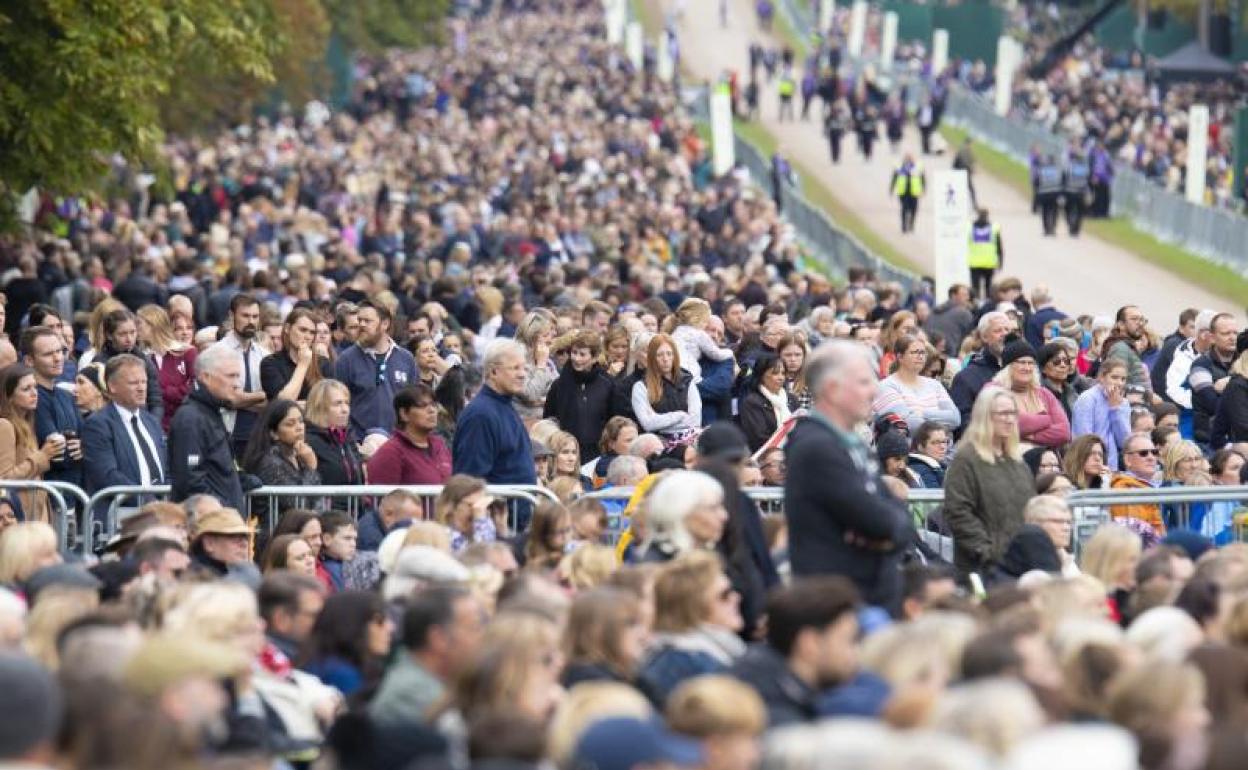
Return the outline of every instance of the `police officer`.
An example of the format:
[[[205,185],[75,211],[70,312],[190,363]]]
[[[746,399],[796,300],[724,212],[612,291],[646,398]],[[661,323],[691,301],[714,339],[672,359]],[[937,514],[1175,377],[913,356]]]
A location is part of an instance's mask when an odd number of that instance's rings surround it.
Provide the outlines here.
[[[1077,237],[1080,231],[1085,207],[1085,200],[1090,188],[1091,169],[1087,159],[1081,152],[1073,151],[1069,156],[1063,178],[1063,192],[1065,216],[1070,235]]]
[[[994,273],[1003,265],[1003,248],[999,225],[990,222],[988,209],[980,208],[977,213],[977,217],[971,227],[968,254],[968,265],[970,269],[972,289],[981,297],[987,297],[993,282]]]
[[[1047,154],[1037,164],[1035,172],[1035,189],[1037,201],[1040,209],[1044,233],[1048,237],[1056,234],[1059,200],[1063,190],[1063,178],[1062,171],[1052,154]]]
[[[902,163],[894,172],[890,183],[892,194],[899,199],[901,210],[901,228],[903,233],[912,232],[920,198],[924,192],[925,177],[922,167],[915,162],[912,154],[906,153]]]
[[[844,135],[850,126],[851,118],[850,110],[844,98],[836,98],[825,111],[825,132],[827,136],[832,160],[834,164],[838,163],[841,155],[841,145]]]
[[[786,67],[781,74],[778,85],[778,92],[780,101],[779,112],[779,120],[794,120],[794,112],[793,99],[798,87],[791,68]]]

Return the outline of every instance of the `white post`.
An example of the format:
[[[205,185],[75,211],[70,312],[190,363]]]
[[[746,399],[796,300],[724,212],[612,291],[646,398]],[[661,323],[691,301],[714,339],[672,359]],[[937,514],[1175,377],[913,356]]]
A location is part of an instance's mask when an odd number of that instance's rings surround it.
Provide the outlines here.
[[[942,170],[935,172],[930,197],[934,204],[934,248],[935,286],[936,296],[946,296],[950,285],[970,283],[970,270],[967,262],[969,243],[970,209],[968,178],[965,170]]]
[[[851,59],[855,59],[861,56],[865,38],[867,10],[867,3],[863,0],[854,0],[851,10],[850,25],[848,41],[848,53]]]
[[[898,16],[896,12],[890,11],[884,14],[880,54],[880,65],[885,72],[892,69],[897,40],[898,24]]]
[[[1208,106],[1201,104],[1195,104],[1189,109],[1188,122],[1187,159],[1185,182],[1185,195],[1188,201],[1203,206],[1206,186],[1206,174],[1209,114]]]
[[[625,25],[627,21],[626,8],[624,0],[607,0],[608,4],[606,12],[606,26],[607,40],[610,45],[617,46],[623,42]]]
[[[625,46],[626,54],[635,71],[641,72],[644,62],[644,54],[643,31],[641,23],[634,21],[628,23],[625,32]]]
[[[665,30],[659,32],[656,38],[656,74],[661,82],[671,82],[674,76],[674,64],[671,53],[671,48],[668,38],[668,34]]]
[[[827,35],[831,30],[833,25],[836,5],[834,0],[819,0],[818,32],[822,35]]]
[[[1018,46],[1013,39],[1007,36],[1001,36],[998,41],[995,74],[995,95],[994,107],[997,114],[1003,116],[1008,114],[1012,99],[1012,87],[1015,70],[1021,57],[1018,54]]]
[[[710,98],[710,115],[712,146],[713,173],[718,176],[728,173],[735,163],[734,136],[732,118],[731,97],[726,89],[714,88]]]
[[[942,72],[947,67],[948,61],[949,35],[947,30],[943,29],[937,29],[933,31],[932,54],[932,74],[937,75]]]

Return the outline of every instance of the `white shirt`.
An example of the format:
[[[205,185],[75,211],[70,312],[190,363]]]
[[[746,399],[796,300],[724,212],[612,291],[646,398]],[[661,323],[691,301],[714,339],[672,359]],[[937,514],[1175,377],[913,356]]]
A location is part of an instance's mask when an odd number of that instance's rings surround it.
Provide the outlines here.
[[[132,418],[138,418],[139,410],[129,410],[114,402],[113,405],[117,410],[122,419],[127,434],[130,438],[140,472],[140,482],[144,487],[154,484],[139,440],[146,442],[149,450],[160,471],[163,480],[166,472],[162,466],[156,444],[148,432],[141,417],[137,423],[140,436],[136,436],[133,429]]]
[[[245,371],[239,382],[245,392],[251,393],[261,391],[260,368],[261,360],[271,353],[253,338],[251,342],[250,349],[247,357],[244,357],[244,341],[232,330],[219,341],[215,343],[213,347],[219,346],[238,352],[240,362],[244,362],[250,370],[250,390],[244,386],[249,382]]]

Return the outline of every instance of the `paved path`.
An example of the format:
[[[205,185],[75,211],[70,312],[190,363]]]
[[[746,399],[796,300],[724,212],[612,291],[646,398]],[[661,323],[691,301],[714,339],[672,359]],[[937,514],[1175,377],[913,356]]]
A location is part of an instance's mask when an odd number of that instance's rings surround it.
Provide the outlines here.
[[[1193,285],[1123,249],[1084,234],[1077,238],[1068,237],[1061,222],[1058,237],[1044,238],[1038,216],[1031,213],[1030,200],[1002,182],[980,172],[974,178],[979,204],[989,207],[993,220],[1001,225],[1005,256],[1003,275],[1017,275],[1028,289],[1038,283],[1047,283],[1053,291],[1058,307],[1070,313],[1112,314],[1121,304],[1138,304],[1163,334],[1171,332],[1183,307],[1231,309],[1232,302]],[[933,260],[932,214],[927,198],[921,203],[915,231],[904,235],[900,232],[899,210],[887,187],[893,170],[907,149],[919,157],[917,131],[909,126],[900,152],[893,156],[881,130],[871,162],[863,159],[852,136],[843,141],[841,164],[833,165],[816,113],[822,102],[812,105],[809,122],[779,122],[775,82],[761,84],[760,106],[762,125],[777,138],[783,151],[803,168],[816,174],[833,195],[861,216],[872,229],[930,273]],[[729,28],[719,27],[716,0],[691,0],[677,25],[683,66],[699,81],[716,78],[728,68],[747,75],[749,43],[766,38],[755,25],[751,0],[730,0],[732,14]],[[931,183],[931,171],[949,167],[952,154],[921,158]],[[659,0],[667,12],[677,0]]]

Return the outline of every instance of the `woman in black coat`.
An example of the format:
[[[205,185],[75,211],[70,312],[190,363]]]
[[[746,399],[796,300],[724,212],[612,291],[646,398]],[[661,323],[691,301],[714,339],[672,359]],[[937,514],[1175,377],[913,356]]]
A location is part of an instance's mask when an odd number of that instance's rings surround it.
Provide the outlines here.
[[[364,464],[358,449],[348,436],[347,426],[350,412],[350,395],[347,387],[337,380],[328,379],[319,381],[309,392],[305,420],[305,440],[316,455],[316,467],[323,486],[359,485],[367,483]],[[333,507],[338,510],[348,510],[348,498],[333,498]]]
[[[1218,402],[1218,407],[1211,425],[1211,445],[1215,450],[1233,443],[1248,441],[1248,355],[1241,351],[1230,369],[1228,382]]]
[[[747,440],[751,452],[755,452],[767,442],[779,427],[798,407],[796,398],[789,393],[785,386],[785,373],[782,361],[776,353],[763,352],[758,357],[747,384],[747,394],[740,402],[738,420]]]
[[[579,443],[582,463],[586,463],[598,454],[597,448],[605,425],[611,414],[614,385],[596,361],[600,347],[599,334],[583,329],[571,343],[569,360],[548,392],[543,414],[544,418],[556,417],[561,428],[576,437]]]

